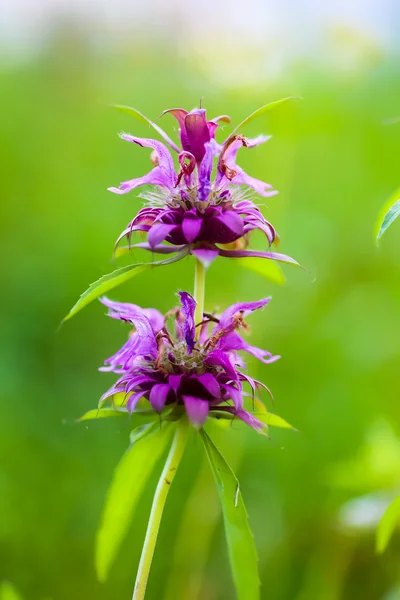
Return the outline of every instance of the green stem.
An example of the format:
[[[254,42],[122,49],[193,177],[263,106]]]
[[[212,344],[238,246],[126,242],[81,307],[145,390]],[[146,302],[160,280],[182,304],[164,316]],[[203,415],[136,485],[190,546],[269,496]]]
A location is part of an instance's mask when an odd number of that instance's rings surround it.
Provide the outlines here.
[[[204,303],[205,292],[205,288],[206,268],[202,262],[196,258],[195,271],[194,292],[194,296],[197,303],[195,314],[195,324],[199,324],[203,321]],[[199,327],[196,331],[196,340],[200,331]]]
[[[177,427],[171,448],[155,492],[139,566],[132,600],[144,600],[148,578],[158,534],[163,511],[168,492],[172,483],[184,451],[188,435],[188,420],[184,415],[177,423]]]

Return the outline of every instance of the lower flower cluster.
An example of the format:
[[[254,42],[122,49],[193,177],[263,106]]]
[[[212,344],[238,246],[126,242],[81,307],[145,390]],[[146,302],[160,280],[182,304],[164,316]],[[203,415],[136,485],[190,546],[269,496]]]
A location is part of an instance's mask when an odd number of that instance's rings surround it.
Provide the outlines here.
[[[102,397],[99,404],[119,393],[124,393],[128,411],[134,412],[140,400],[147,400],[154,411],[160,414],[167,410],[179,414],[184,410],[194,427],[201,428],[209,415],[218,415],[240,419],[256,430],[262,432],[266,426],[244,408],[244,396],[254,396],[256,389],[262,387],[269,391],[265,385],[244,373],[245,364],[238,352],[245,351],[266,364],[274,362],[280,358],[263,349],[250,345],[237,331],[247,329],[245,318],[252,312],[265,306],[271,298],[229,306],[219,317],[205,312],[200,323],[195,322],[196,301],[188,292],[179,292],[180,305],[164,315],[154,309],[144,309],[132,304],[114,302],[106,298],[100,299],[109,310],[109,316],[127,322],[134,327],[129,339],[118,352],[105,361],[105,365],[101,370],[114,372],[122,376]],[[248,385],[249,393],[243,389],[243,385]]]

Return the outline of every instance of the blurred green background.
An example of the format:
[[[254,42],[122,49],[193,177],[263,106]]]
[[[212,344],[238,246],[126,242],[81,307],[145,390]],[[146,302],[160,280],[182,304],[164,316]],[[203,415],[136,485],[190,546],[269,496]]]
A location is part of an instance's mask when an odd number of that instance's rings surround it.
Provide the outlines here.
[[[272,429],[270,442],[237,424],[215,436],[229,461],[235,463],[259,553],[263,600],[393,600],[400,597],[400,536],[395,535],[385,555],[377,557],[374,548],[375,526],[387,503],[400,489],[400,415],[398,374],[400,357],[400,241],[396,223],[376,249],[372,231],[381,205],[399,182],[400,126],[386,121],[399,115],[400,75],[396,56],[372,50],[353,38],[336,41],[345,59],[356,45],[358,60],[345,70],[315,56],[293,62],[276,77],[230,84],[208,76],[205,68],[167,43],[142,37],[113,52],[97,52],[78,28],[56,32],[42,51],[19,63],[3,62],[0,71],[1,107],[0,114],[2,214],[1,227],[2,259],[0,473],[0,580],[10,580],[25,600],[130,599],[157,473],[153,476],[107,584],[97,583],[93,563],[95,535],[111,474],[128,443],[129,425],[107,420],[85,424],[75,422],[113,382],[114,376],[96,370],[125,340],[127,329],[104,317],[104,308],[95,302],[57,332],[58,324],[88,284],[113,268],[111,257],[113,241],[142,204],[134,192],[123,197],[110,194],[105,188],[148,171],[148,152],[117,139],[120,129],[142,136],[153,134],[146,126],[109,108],[111,103],[131,104],[153,119],[170,106],[194,107],[202,96],[209,115],[229,113],[235,124],[262,104],[291,94],[304,99],[281,107],[247,128],[245,134],[270,133],[274,136],[264,147],[240,154],[240,164],[253,175],[272,183],[281,193],[267,201],[264,212],[281,234],[281,250],[301,261],[308,273],[285,266],[286,286],[271,283],[225,259],[216,260],[208,273],[206,306],[211,309],[272,294],[273,301],[265,312],[251,316],[252,342],[282,355],[280,362],[267,367],[248,360],[250,373],[269,384],[275,395],[274,410],[299,429],[298,433]],[[148,588],[148,599],[185,600],[229,600],[234,597],[214,483],[203,467],[203,449],[195,434],[168,499]],[[192,288],[193,260],[189,260],[145,274],[111,293],[111,297],[166,311],[176,302],[175,292]],[[214,58],[221,71],[236,67],[223,62],[223,53]],[[164,126],[174,136],[174,122],[166,116]],[[262,239],[255,236],[253,247],[261,247]]]

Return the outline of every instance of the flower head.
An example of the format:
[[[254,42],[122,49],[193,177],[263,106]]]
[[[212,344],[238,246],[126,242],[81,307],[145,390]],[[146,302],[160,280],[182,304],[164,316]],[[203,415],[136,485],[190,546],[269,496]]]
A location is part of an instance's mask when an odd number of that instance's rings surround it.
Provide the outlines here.
[[[114,193],[123,194],[144,185],[154,186],[151,190],[140,194],[147,202],[117,239],[116,246],[126,237],[131,248],[131,237],[134,231],[147,232],[147,241],[134,246],[165,254],[176,252],[186,248],[206,264],[210,263],[218,254],[229,257],[257,256],[295,263],[293,259],[285,255],[272,252],[254,252],[246,250],[249,234],[253,229],[261,230],[265,235],[269,246],[278,239],[275,229],[264,217],[259,208],[252,200],[254,193],[267,197],[277,194],[271,185],[248,175],[236,162],[239,148],[251,149],[267,141],[270,137],[261,135],[253,139],[248,139],[241,135],[231,135],[221,145],[214,139],[219,121],[230,122],[229,117],[223,115],[207,122],[205,109],[195,109],[189,112],[183,109],[169,109],[162,114],[169,113],[178,120],[182,150],[157,126],[157,130],[172,149],[178,152],[178,169],[176,170],[170,150],[161,142],[146,138],[140,138],[124,133],[120,135],[123,140],[151,149],[152,170],[144,176],[122,182],[119,187],[108,188]],[[233,248],[219,247],[233,243]],[[215,166],[216,174],[212,176]]]
[[[164,316],[155,309],[143,309],[135,305],[115,302],[104,298],[100,301],[109,308],[109,316],[126,321],[135,327],[125,345],[115,355],[106,360],[102,370],[112,371],[122,376],[103,396],[100,402],[118,393],[125,393],[127,410],[133,412],[141,398],[148,400],[154,410],[159,413],[168,408],[179,412],[185,410],[191,422],[197,427],[201,427],[210,413],[232,417],[236,416],[258,431],[262,431],[265,426],[244,408],[243,397],[249,394],[243,390],[243,384],[248,384],[252,393],[264,385],[243,373],[244,363],[238,352],[245,351],[267,364],[276,361],[280,357],[247,343],[237,331],[246,328],[245,318],[253,311],[266,305],[270,298],[254,302],[234,304],[226,309],[219,318],[205,312],[202,323],[196,324],[194,319],[196,303],[193,297],[186,292],[179,292],[181,305]],[[173,320],[172,329],[168,328],[168,318]]]

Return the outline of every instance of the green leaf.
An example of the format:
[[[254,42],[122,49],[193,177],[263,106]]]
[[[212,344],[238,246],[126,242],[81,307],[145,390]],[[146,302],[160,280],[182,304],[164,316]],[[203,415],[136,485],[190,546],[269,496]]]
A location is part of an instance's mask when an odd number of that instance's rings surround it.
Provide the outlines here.
[[[105,275],[90,285],[88,289],[81,295],[79,299],[64,319],[66,321],[76,314],[91,302],[108,291],[147,270],[151,267],[151,263],[147,264],[141,264],[129,265],[118,269],[109,274]]]
[[[268,412],[254,412],[252,415],[262,422],[268,425],[268,426],[272,426],[280,428],[286,428],[291,429],[297,431],[294,427],[281,417],[275,414]]]
[[[78,419],[79,422],[83,421],[101,419],[111,417],[115,417],[126,416],[129,412],[126,410],[117,410],[110,408],[97,408],[88,411]]]
[[[11,584],[7,582],[2,582],[0,586],[0,600],[21,600],[21,596],[19,594]]]
[[[116,270],[109,274],[103,276],[98,280],[91,284],[87,290],[81,295],[79,299],[64,319],[63,322],[68,320],[91,302],[112,289],[143,272],[155,267],[171,264],[180,260],[189,252],[186,248],[170,258],[165,260],[148,263],[142,263],[124,266]]]
[[[387,229],[400,214],[400,188],[398,188],[391,196],[382,209],[378,220],[375,228],[376,242],[378,243],[380,239]]]
[[[172,428],[170,424],[166,424],[161,427],[158,422],[136,428],[131,435],[131,446],[126,452],[117,466],[108,492],[97,536],[95,562],[97,574],[100,581],[104,582],[107,578],[110,567],[115,558],[121,544],[127,531],[138,501],[147,483],[153,468],[161,456],[168,442]]]
[[[223,515],[230,562],[238,600],[258,600],[260,596],[258,570],[257,564],[258,560],[252,533],[249,526],[247,514],[239,487],[238,480],[229,466],[208,435],[203,429],[200,433],[211,467],[217,486],[220,498]]]
[[[269,260],[259,259],[261,258],[248,257],[250,258],[240,258],[236,259],[240,266],[249,270],[263,277],[268,280],[281,285],[285,284],[285,277],[280,267],[276,262]]]
[[[264,115],[275,108],[287,102],[288,101],[301,98],[297,97],[287,97],[276,101],[272,102],[265,105],[261,107],[255,111],[247,117],[235,128],[231,134],[231,136],[237,134],[238,130],[239,130],[249,123],[258,118]]]
[[[376,551],[380,554],[384,552],[388,544],[396,526],[400,519],[400,496],[398,496],[387,508],[377,528],[376,545]]]
[[[159,134],[175,151],[180,152],[180,150],[176,143],[157,125],[136,109],[132,107],[121,105],[113,105],[114,108],[137,119],[137,120],[153,127]]]

